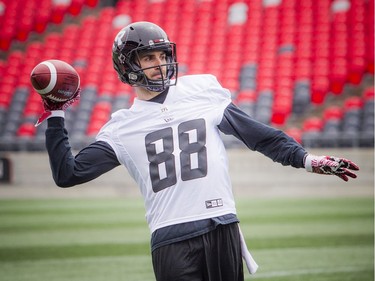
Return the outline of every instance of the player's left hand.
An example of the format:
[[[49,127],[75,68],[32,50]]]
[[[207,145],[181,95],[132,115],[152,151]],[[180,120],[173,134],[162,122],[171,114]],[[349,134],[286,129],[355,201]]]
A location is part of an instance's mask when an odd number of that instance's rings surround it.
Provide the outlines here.
[[[341,178],[342,180],[347,181],[349,180],[349,177],[354,178],[358,176],[349,170],[359,171],[359,166],[353,162],[344,158],[340,158],[331,156],[317,156],[308,154],[305,160],[305,169],[309,172],[320,174],[335,175]]]

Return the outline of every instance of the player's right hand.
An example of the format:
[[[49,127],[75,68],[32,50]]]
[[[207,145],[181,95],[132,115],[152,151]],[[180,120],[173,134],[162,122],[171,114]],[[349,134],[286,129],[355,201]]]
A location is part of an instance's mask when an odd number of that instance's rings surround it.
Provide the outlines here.
[[[43,106],[45,111],[61,110],[65,110],[74,103],[80,99],[81,88],[78,88],[78,89],[71,99],[68,100],[63,102],[54,102],[53,100],[46,98],[42,98]]]
[[[62,110],[63,111],[65,110],[75,102],[79,100],[80,98],[81,88],[78,88],[78,89],[71,99],[68,100],[63,102],[54,102],[51,100],[47,98],[42,98],[43,108],[44,106],[44,111],[40,116],[37,121],[35,125],[35,127],[39,126],[42,123],[52,115],[52,111]]]
[[[352,179],[358,176],[350,170],[358,171],[360,167],[353,162],[344,158],[340,158],[331,156],[317,156],[308,154],[305,160],[305,169],[309,172],[320,174],[335,175],[343,179],[341,180],[348,181],[350,176]]]

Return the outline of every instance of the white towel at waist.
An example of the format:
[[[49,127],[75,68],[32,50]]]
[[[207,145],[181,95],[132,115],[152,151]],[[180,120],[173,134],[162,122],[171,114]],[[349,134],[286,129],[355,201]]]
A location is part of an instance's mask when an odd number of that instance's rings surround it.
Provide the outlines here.
[[[239,230],[241,242],[241,250],[242,256],[245,261],[247,267],[250,274],[255,274],[259,266],[258,265],[253,258],[248,249],[243,235],[241,230],[239,226]]]

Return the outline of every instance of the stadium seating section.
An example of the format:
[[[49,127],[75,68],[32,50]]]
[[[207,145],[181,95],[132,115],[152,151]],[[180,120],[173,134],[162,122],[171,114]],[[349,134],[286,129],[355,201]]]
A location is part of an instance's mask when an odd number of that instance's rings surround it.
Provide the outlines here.
[[[80,74],[82,91],[81,100],[70,108],[65,117],[73,148],[78,149],[92,141],[99,129],[116,109],[129,107],[134,97],[134,89],[120,82],[112,66],[111,48],[114,37],[121,28],[131,22],[144,20],[154,22],[163,27],[177,46],[180,75],[200,73],[213,73],[223,86],[231,90],[234,102],[246,112],[261,122],[283,129],[306,147],[374,147],[374,0],[190,0],[127,0],[111,1],[89,0],[32,0],[24,1],[0,0],[0,151],[44,151],[44,138],[45,124],[35,128],[34,123],[43,110],[39,96],[31,87],[29,76],[32,69],[39,62],[46,59],[60,59],[72,64]],[[228,147],[238,146],[239,142],[231,137],[223,136]]]

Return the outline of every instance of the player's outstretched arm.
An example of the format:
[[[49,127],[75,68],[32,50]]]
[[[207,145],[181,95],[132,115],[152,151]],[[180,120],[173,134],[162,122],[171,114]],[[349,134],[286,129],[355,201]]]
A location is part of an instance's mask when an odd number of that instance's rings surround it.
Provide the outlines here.
[[[310,154],[308,154],[305,159],[305,169],[309,172],[320,174],[331,175],[335,175],[341,178],[342,180],[347,181],[351,178],[355,178],[358,176],[351,171],[358,171],[360,167],[353,162],[347,159],[330,156],[317,156]]]

